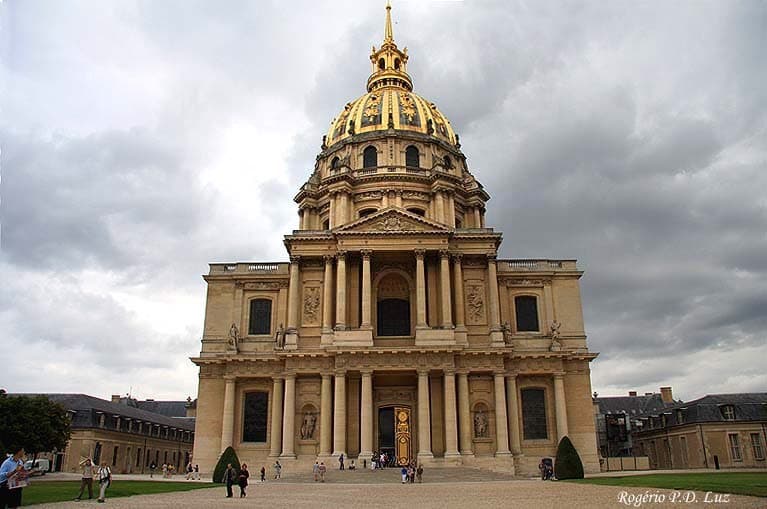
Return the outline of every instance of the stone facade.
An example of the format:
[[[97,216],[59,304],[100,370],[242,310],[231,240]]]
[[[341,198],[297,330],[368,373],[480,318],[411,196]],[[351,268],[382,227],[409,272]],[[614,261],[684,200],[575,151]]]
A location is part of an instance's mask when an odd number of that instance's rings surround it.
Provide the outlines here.
[[[399,462],[415,460],[429,464],[472,465],[526,473],[536,472],[540,457],[554,455],[559,438],[568,435],[579,451],[587,471],[598,471],[589,366],[596,354],[587,350],[579,288],[580,272],[574,260],[509,260],[496,258],[502,235],[485,225],[485,204],[490,197],[469,171],[456,134],[434,104],[412,93],[412,82],[406,71],[407,54],[394,44],[388,10],[384,44],[371,54],[372,71],[367,94],[347,105],[325,138],[313,172],[294,199],[299,207],[299,228],[284,238],[291,262],[210,264],[202,351],[193,361],[200,368],[194,460],[206,472],[211,472],[221,452],[231,444],[242,461],[261,466],[274,461],[308,463],[342,454],[368,463],[373,451],[390,450]]]

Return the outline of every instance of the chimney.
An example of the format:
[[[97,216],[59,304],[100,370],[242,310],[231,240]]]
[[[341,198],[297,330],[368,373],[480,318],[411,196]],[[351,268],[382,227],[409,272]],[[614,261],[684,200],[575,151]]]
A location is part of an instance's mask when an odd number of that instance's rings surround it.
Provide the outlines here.
[[[113,395],[115,394],[111,395],[111,402],[114,403],[120,403],[121,396],[119,394],[117,395]]]
[[[674,402],[672,394],[672,388],[670,387],[662,387],[660,388],[662,401],[665,403],[672,403]]]
[[[645,392],[645,394],[643,395],[647,396],[651,396],[654,394],[651,392]]]
[[[638,396],[637,395],[637,392],[635,391],[629,391],[629,396],[634,397]]]

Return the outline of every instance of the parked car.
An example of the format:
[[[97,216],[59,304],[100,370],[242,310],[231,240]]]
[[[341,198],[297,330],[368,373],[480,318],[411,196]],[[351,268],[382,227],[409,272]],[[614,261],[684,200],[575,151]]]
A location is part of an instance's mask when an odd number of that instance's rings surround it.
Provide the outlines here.
[[[24,467],[29,473],[30,476],[41,475],[45,475],[46,472],[50,471],[50,461],[47,459],[36,459],[33,464],[32,460],[25,461]]]

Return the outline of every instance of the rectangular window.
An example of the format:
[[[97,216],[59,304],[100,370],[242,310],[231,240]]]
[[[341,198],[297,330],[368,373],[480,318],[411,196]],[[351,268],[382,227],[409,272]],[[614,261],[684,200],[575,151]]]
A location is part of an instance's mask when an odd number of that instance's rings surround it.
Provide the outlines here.
[[[754,458],[757,460],[764,460],[765,456],[764,451],[761,440],[761,435],[758,433],[751,433],[750,436],[753,450]]]
[[[519,296],[515,298],[515,307],[517,331],[523,332],[528,331],[536,332],[539,331],[537,304],[537,298],[532,296]]]
[[[141,463],[142,453],[142,449],[138,448],[140,449],[137,449],[136,463],[135,465],[136,467],[140,467]]]
[[[721,412],[725,420],[735,420],[735,410],[734,406],[730,405],[727,405],[722,407]]]
[[[271,300],[265,299],[255,299],[250,301],[250,312],[248,334],[251,335],[258,335],[271,334]]]
[[[249,392],[245,394],[244,410],[243,439],[244,442],[266,442],[267,428],[268,392]]]
[[[546,414],[545,393],[544,389],[523,389],[521,392],[523,420],[523,429],[524,439],[528,440],[535,439],[548,439]]]
[[[742,459],[739,441],[739,435],[735,433],[730,433],[732,434],[728,434],[728,438],[731,456],[733,461],[742,461]]]
[[[683,465],[681,466],[688,466],[688,454],[686,437],[682,436],[681,438],[680,436],[680,442],[681,456]]]
[[[115,445],[113,451],[112,466],[116,466],[117,462],[118,452],[119,447]]]

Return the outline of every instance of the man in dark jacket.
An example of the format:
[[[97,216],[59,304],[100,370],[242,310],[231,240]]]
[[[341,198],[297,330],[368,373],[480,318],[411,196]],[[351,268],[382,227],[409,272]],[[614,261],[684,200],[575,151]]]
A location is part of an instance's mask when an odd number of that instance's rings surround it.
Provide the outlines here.
[[[224,473],[223,480],[226,485],[227,494],[226,497],[231,498],[233,497],[233,493],[232,489],[233,485],[237,482],[237,474],[235,470],[231,464],[227,464],[227,468]]]

